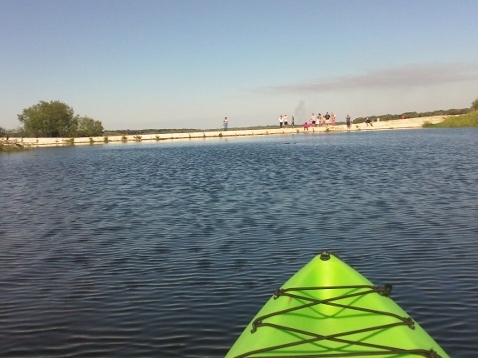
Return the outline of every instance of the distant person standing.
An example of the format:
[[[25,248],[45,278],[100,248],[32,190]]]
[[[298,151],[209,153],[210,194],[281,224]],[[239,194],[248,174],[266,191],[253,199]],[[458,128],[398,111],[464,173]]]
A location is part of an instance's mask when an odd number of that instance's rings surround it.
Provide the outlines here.
[[[283,126],[283,117],[284,116],[280,115],[279,120],[279,125],[281,129]]]
[[[327,111],[325,117],[324,115],[325,121],[325,123],[328,128],[330,116]]]
[[[369,125],[373,127],[373,126],[370,119],[367,117],[365,120],[366,125],[368,126]]]
[[[295,128],[295,119],[293,115],[291,118],[291,124],[292,128]]]
[[[284,126],[287,127],[288,125],[288,115],[286,115],[288,114],[284,115]]]
[[[336,124],[336,116],[333,112],[332,114],[332,125],[335,126]]]
[[[346,123],[347,129],[350,129],[351,127],[351,116],[350,118],[349,114],[347,114],[346,119]]]
[[[227,130],[228,126],[228,119],[226,116],[223,121],[223,126],[224,130]]]

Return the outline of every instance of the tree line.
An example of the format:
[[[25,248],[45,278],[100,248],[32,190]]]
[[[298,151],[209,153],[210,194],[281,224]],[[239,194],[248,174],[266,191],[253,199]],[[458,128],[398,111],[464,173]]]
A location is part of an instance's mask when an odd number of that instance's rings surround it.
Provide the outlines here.
[[[101,136],[104,131],[102,122],[86,116],[75,115],[73,108],[60,101],[40,101],[40,102],[27,108],[23,109],[22,113],[17,116],[22,126],[14,130],[8,131],[0,127],[0,136],[40,137],[84,137]]]
[[[400,119],[405,118],[412,118],[425,117],[438,116],[442,115],[445,116],[458,115],[465,114],[470,112],[470,108],[466,108],[462,109],[456,109],[440,110],[425,112],[405,112],[401,114],[392,114],[376,115],[365,117],[358,117],[354,119],[353,123],[360,123],[364,122],[367,117],[372,121],[376,121],[380,117],[380,121],[384,121]],[[471,109],[473,111],[473,104]]]
[[[100,136],[106,133],[111,134],[144,134],[154,132],[157,134],[158,130],[122,130],[105,132],[101,121],[95,120],[87,116],[80,116],[74,114],[73,108],[62,102],[58,101],[42,101],[30,107],[25,109],[18,116],[18,120],[24,125],[14,130],[6,130],[0,126],[0,137],[25,137],[29,136],[34,137],[87,137]],[[439,110],[428,112],[407,112],[400,114],[388,114],[377,116],[369,116],[368,118],[374,121],[378,118],[382,121],[404,118],[412,118],[444,115],[459,115],[468,113],[478,111],[478,97],[472,103],[470,108],[460,109]],[[358,117],[354,119],[354,123],[362,123],[367,117]],[[166,129],[160,131],[169,132],[177,131],[177,129]],[[191,129],[187,131],[200,131]]]

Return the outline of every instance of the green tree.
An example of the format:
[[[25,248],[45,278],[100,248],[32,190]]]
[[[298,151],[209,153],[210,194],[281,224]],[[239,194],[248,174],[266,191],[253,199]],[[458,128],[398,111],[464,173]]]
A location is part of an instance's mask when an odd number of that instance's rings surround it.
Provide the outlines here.
[[[472,104],[471,108],[476,111],[478,111],[478,98],[476,99],[472,102]]]
[[[83,137],[102,136],[104,129],[101,122],[86,116],[82,117],[76,117],[77,123],[76,136]]]
[[[66,104],[59,101],[49,101],[51,102],[40,101],[39,103],[23,110],[23,112],[18,115],[19,122],[23,123],[25,131],[30,135],[45,137],[67,137],[75,134],[77,126],[77,120],[74,116],[74,110]]]

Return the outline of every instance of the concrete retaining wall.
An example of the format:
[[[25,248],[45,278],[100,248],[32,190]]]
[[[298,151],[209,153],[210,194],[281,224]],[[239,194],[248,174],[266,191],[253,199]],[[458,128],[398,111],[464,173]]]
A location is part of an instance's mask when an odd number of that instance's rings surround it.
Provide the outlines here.
[[[234,137],[243,136],[272,135],[307,133],[319,133],[343,131],[404,129],[421,128],[424,122],[436,123],[440,122],[444,119],[443,115],[442,116],[426,117],[394,120],[388,121],[373,122],[373,126],[368,126],[364,123],[358,124],[352,124],[352,129],[347,129],[345,125],[332,126],[312,127],[305,131],[301,125],[295,126],[295,128],[288,127],[284,128],[253,130],[238,130],[230,129],[226,131],[213,131],[201,132],[179,133],[166,133],[135,135],[99,137],[61,138],[11,138],[9,142],[18,143],[39,147],[54,146],[79,145],[102,144],[110,142],[158,141],[167,140],[202,138]]]

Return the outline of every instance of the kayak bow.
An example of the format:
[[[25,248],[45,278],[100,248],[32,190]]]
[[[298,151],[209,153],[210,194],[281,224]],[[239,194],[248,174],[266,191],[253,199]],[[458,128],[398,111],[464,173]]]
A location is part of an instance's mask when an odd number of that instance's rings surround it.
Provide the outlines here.
[[[273,295],[248,325],[227,354],[226,358],[272,357],[277,358],[294,357],[298,358],[325,357],[390,357],[405,358],[414,357],[449,358],[442,348],[401,308],[390,297],[392,285],[376,286],[355,270],[342,261],[335,255],[328,252],[322,252],[294,275],[279,289]]]

